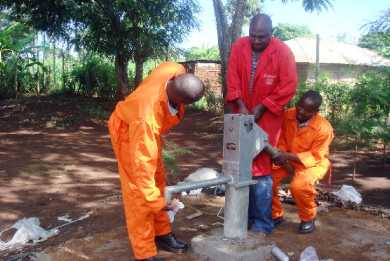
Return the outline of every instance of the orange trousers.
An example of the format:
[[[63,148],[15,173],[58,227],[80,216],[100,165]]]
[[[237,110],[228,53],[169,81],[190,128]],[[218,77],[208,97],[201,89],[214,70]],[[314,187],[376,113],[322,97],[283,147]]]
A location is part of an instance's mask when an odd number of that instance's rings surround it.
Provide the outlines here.
[[[133,254],[136,259],[145,259],[157,255],[157,248],[155,242],[155,236],[167,234],[171,232],[171,225],[166,211],[162,211],[155,212],[151,206],[151,202],[146,201],[145,197],[136,186],[133,179],[134,177],[130,171],[130,164],[128,156],[129,151],[128,132],[128,127],[115,116],[110,119],[109,126],[111,138],[115,154],[117,158],[121,185],[123,202],[129,239]],[[155,183],[163,195],[166,184],[163,165],[161,159],[158,162],[157,170],[154,174]]]
[[[290,184],[290,190],[298,209],[300,219],[303,221],[310,221],[316,217],[316,207],[315,198],[316,194],[315,185],[318,181],[324,177],[326,173],[328,168],[324,168],[323,166],[318,166],[320,167],[315,167],[303,169],[296,169],[296,173],[294,175]],[[282,204],[279,197],[278,193],[280,184],[285,177],[290,175],[282,168],[277,168],[272,171],[273,187],[272,210],[272,219],[282,217],[284,213],[282,208]]]

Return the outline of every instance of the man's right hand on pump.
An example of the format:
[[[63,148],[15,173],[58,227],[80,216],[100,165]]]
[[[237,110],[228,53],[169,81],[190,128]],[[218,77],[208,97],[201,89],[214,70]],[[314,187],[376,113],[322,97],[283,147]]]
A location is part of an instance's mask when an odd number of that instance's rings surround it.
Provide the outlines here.
[[[283,152],[280,151],[276,153],[272,158],[273,163],[276,165],[281,166],[287,163],[288,162],[286,157],[285,156]]]
[[[244,103],[242,100],[242,98],[241,100],[240,98],[236,100],[236,104],[238,107],[238,113],[243,114],[249,114],[249,112]]]
[[[272,157],[272,160],[275,165],[283,167],[290,175],[294,175],[295,174],[295,170],[293,166],[290,163],[288,159],[287,154],[281,151],[280,150],[277,154]]]
[[[176,210],[174,209],[178,208],[178,204],[181,202],[179,200],[175,198],[176,199],[171,200],[164,209],[165,210]]]

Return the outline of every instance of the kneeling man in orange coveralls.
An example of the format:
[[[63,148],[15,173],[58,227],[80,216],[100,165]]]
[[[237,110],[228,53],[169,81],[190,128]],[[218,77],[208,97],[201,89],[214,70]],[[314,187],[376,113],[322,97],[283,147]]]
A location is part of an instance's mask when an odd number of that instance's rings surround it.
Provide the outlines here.
[[[192,103],[200,99],[204,92],[204,85],[196,76],[186,73],[183,66],[172,62],[167,62],[158,66],[125,100],[118,103],[109,120],[109,130],[113,147],[118,163],[128,234],[133,252],[136,260],[147,260],[158,261],[156,244],[162,250],[178,253],[184,252],[187,248],[187,244],[175,238],[171,231],[171,227],[167,213],[167,210],[175,208],[176,201],[167,205],[164,199],[165,177],[161,153],[163,144],[161,135],[181,121],[184,111],[184,105]]]
[[[315,91],[306,91],[300,99],[296,107],[285,111],[281,135],[278,145],[280,152],[272,159],[277,167],[273,169],[272,175],[273,181],[272,215],[275,227],[283,222],[283,209],[278,195],[278,191],[281,181],[290,174],[283,166],[292,165],[295,170],[290,185],[290,190],[298,209],[301,222],[299,229],[299,233],[309,233],[313,232],[315,228],[316,208],[315,197],[316,193],[315,188],[315,184],[324,177],[330,167],[329,154],[329,147],[334,137],[332,128],[329,122],[318,113],[322,100],[321,95]]]

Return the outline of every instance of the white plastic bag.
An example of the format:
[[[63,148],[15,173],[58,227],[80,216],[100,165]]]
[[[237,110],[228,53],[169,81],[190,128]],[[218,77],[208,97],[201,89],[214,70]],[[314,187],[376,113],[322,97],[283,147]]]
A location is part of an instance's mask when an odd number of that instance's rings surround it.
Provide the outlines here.
[[[332,193],[337,196],[342,202],[344,204],[349,203],[353,203],[360,204],[362,201],[362,197],[360,193],[355,190],[355,188],[349,185],[343,185],[340,190]]]
[[[184,180],[184,182],[197,182],[212,179],[218,178],[220,175],[216,170],[209,168],[201,168],[199,169],[187,176]]]
[[[177,212],[182,209],[184,208],[184,204],[180,201],[176,199],[178,201],[176,206],[175,209],[171,210],[169,210],[167,214],[168,214],[170,222],[171,223],[175,222],[174,221],[174,218]]]
[[[195,171],[186,177],[183,182],[179,182],[178,184],[188,183],[193,182],[197,182],[218,178],[221,174],[217,172],[217,171],[211,168],[205,168],[200,168]],[[198,188],[200,189],[196,189],[187,191],[184,191],[180,194],[183,196],[192,196],[200,194],[202,190],[202,188]]]
[[[40,227],[40,220],[36,217],[29,218],[24,218],[19,220],[10,228],[0,232],[0,236],[4,232],[9,230],[13,228],[17,230],[10,241],[6,242],[0,240],[0,250],[14,249],[29,243],[30,241],[33,244],[43,241],[50,237],[58,234],[58,229],[46,230]]]
[[[319,258],[314,247],[310,246],[306,248],[305,248],[303,252],[301,253],[300,257],[300,261],[319,261]]]

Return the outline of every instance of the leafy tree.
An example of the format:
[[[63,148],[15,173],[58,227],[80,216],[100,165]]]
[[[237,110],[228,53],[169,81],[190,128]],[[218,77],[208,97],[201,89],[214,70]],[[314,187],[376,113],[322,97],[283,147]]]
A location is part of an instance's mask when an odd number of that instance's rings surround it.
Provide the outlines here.
[[[34,45],[34,38],[37,34],[32,28],[21,23],[10,20],[6,13],[3,13],[0,17],[0,80],[0,97],[18,97],[21,93],[30,91],[33,87],[33,82],[39,81],[38,72],[39,68],[43,68],[43,66],[37,59],[35,55],[35,49],[39,48]],[[35,74],[31,68],[35,66],[37,69]]]
[[[223,84],[223,92],[225,95],[225,76],[227,63],[232,43],[242,35],[242,29],[245,19],[252,15],[254,12],[258,12],[260,10],[260,6],[259,2],[264,2],[264,0],[260,1],[248,0],[213,0],[214,12],[216,20],[218,39],[218,45],[220,53],[221,63],[221,72]],[[332,0],[302,0],[302,4],[304,9],[309,12],[327,10],[331,5]],[[289,0],[280,0],[284,3],[288,3]],[[298,0],[290,0],[294,1]]]
[[[370,32],[360,37],[358,45],[361,47],[371,49],[377,51],[377,52],[385,57],[390,58],[390,32]]]
[[[354,119],[351,123],[356,122],[359,127],[355,127],[355,133],[359,134],[362,133],[368,138],[382,141],[384,156],[384,163],[386,159],[386,152],[390,139],[390,70],[387,68],[380,72],[377,71],[369,72],[360,77],[351,93],[352,109]]]
[[[359,40],[359,46],[377,51],[377,52],[386,57],[390,58],[390,8],[385,10],[382,15],[378,19],[363,26],[363,30],[368,28],[368,32],[363,35]]]
[[[115,76],[115,69],[112,62],[108,60],[93,54],[89,54],[84,57],[83,61],[75,65],[67,78],[67,90],[71,92],[76,92],[88,96],[95,96],[106,98],[114,98],[116,81]]]
[[[273,28],[273,35],[283,41],[285,41],[299,37],[310,36],[314,35],[313,34],[310,30],[308,26],[304,25],[297,25],[285,24],[281,23],[283,24],[279,24]]]
[[[189,49],[184,51],[184,56],[186,60],[199,60],[203,59],[208,60],[219,60],[219,51],[217,47],[206,48],[202,47],[193,47]]]
[[[390,32],[390,8],[387,8],[380,17],[376,20],[365,25],[367,26],[364,27],[368,27],[371,32]]]
[[[139,82],[142,78],[142,66],[147,59],[159,56],[177,43],[182,41],[184,35],[197,25],[193,15],[199,10],[195,0],[131,0],[127,1],[119,0],[112,1],[104,0],[88,1],[90,0],[66,1],[10,0],[0,0],[0,7],[8,8],[13,16],[31,25],[38,30],[47,31],[49,35],[71,40],[79,47],[85,47],[89,50],[115,58],[115,64],[117,80],[117,95],[123,97],[128,91],[128,79],[127,68],[129,60],[134,60],[136,65],[135,83]]]

